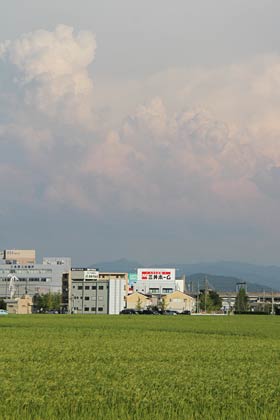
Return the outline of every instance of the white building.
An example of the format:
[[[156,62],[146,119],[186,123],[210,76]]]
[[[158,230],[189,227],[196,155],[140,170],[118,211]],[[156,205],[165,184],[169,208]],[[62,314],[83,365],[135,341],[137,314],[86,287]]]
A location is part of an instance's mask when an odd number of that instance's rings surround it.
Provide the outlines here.
[[[35,255],[35,252],[19,250],[4,251],[4,259],[0,263],[0,298],[8,298],[10,295],[10,287],[11,277],[13,277],[14,298],[27,294],[32,297],[36,294],[44,294],[50,292],[61,292],[62,288],[62,277],[63,273],[68,272],[71,268],[71,259],[67,257],[58,257],[44,258],[43,263],[38,265],[33,259]]]
[[[137,271],[137,281],[133,285],[133,291],[151,295],[164,295],[175,292],[176,290],[184,292],[185,288],[185,278],[176,279],[176,268],[139,268]]]

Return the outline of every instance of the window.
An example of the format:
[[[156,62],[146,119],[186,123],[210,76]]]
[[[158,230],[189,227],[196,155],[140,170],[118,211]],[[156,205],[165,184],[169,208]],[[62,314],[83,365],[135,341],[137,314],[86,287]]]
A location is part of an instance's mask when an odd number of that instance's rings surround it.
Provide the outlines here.
[[[89,311],[89,307],[86,307],[84,308],[87,313]]]
[[[89,296],[86,296],[85,299],[86,300],[88,301],[89,300]]]
[[[92,290],[96,290],[96,285],[93,285],[92,288]]]
[[[89,290],[90,288],[90,286],[85,286],[85,290]]]
[[[103,290],[104,288],[104,286],[99,286],[98,288],[99,290]]]
[[[92,312],[96,312],[96,307],[92,307],[91,310]]]
[[[82,284],[81,286],[78,286],[78,290],[82,290],[83,288]]]
[[[173,289],[171,288],[163,288],[162,291],[164,293],[172,293],[173,291]]]
[[[98,307],[98,312],[103,312],[103,307]]]
[[[150,288],[149,291],[151,293],[159,293],[159,288]]]

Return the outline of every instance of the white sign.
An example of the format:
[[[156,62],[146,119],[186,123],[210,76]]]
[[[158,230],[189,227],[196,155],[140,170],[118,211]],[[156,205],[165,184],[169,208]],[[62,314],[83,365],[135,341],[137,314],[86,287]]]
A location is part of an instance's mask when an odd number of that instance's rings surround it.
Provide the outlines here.
[[[96,269],[89,270],[88,268],[88,270],[84,272],[84,280],[97,280],[99,277],[99,271],[95,270]]]
[[[167,280],[175,281],[175,271],[177,271],[173,268],[171,269],[165,268],[141,268],[137,270],[137,275],[138,281],[156,280],[163,281],[169,281]]]

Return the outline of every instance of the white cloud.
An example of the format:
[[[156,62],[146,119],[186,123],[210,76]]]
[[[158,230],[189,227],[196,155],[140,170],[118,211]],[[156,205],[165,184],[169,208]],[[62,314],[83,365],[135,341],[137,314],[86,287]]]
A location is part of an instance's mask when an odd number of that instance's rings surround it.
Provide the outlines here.
[[[280,59],[275,55],[260,57],[237,65],[208,70],[173,70],[150,77],[146,81],[120,85],[117,90],[112,87],[111,96],[106,92],[107,101],[111,98],[116,108],[121,101],[122,112],[129,110],[124,119],[108,130],[94,124],[98,119],[93,109],[94,99],[93,83],[89,75],[89,67],[94,58],[96,45],[94,37],[89,31],[76,33],[69,27],[60,24],[53,32],[42,30],[23,35],[16,40],[0,43],[0,54],[7,64],[16,67],[18,79],[19,105],[14,113],[9,109],[8,122],[0,124],[0,152],[7,153],[8,142],[13,143],[13,148],[21,154],[18,160],[19,171],[39,173],[40,186],[34,181],[34,195],[39,187],[41,199],[48,205],[71,205],[96,214],[108,208],[118,212],[139,210],[152,215],[160,214],[207,215],[232,218],[232,209],[241,214],[243,203],[254,208],[264,195],[278,197],[277,177],[271,168],[280,167],[280,161],[278,108],[280,104],[280,95],[277,90]],[[135,111],[131,107],[131,102],[125,103],[128,97],[139,103]],[[25,100],[19,101],[22,93]],[[149,101],[142,101],[144,95]]]
[[[83,31],[75,34],[72,27],[62,25],[58,25],[53,32],[41,30],[22,35],[14,41],[6,41],[0,45],[0,56],[18,70],[18,80],[25,92],[25,103],[31,106],[53,118],[60,119],[69,124],[79,124],[91,128],[93,121],[93,84],[88,73],[88,67],[94,59],[96,46],[95,38],[91,32]]]

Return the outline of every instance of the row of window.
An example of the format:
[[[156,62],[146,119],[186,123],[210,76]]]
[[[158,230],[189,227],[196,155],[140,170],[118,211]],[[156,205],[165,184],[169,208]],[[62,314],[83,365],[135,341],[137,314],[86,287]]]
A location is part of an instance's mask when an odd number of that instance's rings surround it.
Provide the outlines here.
[[[52,280],[48,278],[19,278],[18,281],[21,282],[46,282]],[[10,278],[1,278],[0,276],[0,281],[6,282],[10,282]]]
[[[3,275],[13,274],[17,275],[22,274],[49,274],[53,271],[50,269],[0,269],[0,274]]]
[[[158,288],[150,288],[149,291],[149,293],[156,294],[160,293],[160,289]],[[162,291],[163,295],[165,292],[166,294],[171,293],[173,292],[173,288],[163,288]],[[139,290],[137,289],[136,289],[137,291]],[[143,289],[142,291],[144,291]]]
[[[99,285],[98,288],[98,290],[104,290],[104,286],[103,285]],[[94,284],[92,287],[91,285],[91,290],[96,290],[97,288],[96,284],[95,286]],[[79,285],[77,288],[79,290],[83,290],[83,285]],[[86,290],[90,290],[90,286],[85,286],[84,289]],[[73,289],[75,289],[76,287],[77,286],[73,285]]]
[[[102,307],[98,307],[98,312],[104,312],[104,308]],[[85,312],[89,312],[90,310],[90,308],[89,307],[85,307],[84,310]],[[94,312],[96,312],[96,307],[91,307],[91,311]],[[74,310],[79,310],[79,308],[78,307],[74,307]]]
[[[76,300],[81,299],[83,299],[83,296],[74,296],[75,301]],[[86,296],[85,295],[84,300],[88,301],[90,300],[90,296]],[[96,300],[96,296],[91,296],[91,300],[95,300],[94,301]],[[103,296],[99,296],[98,299],[99,300],[104,300]]]

